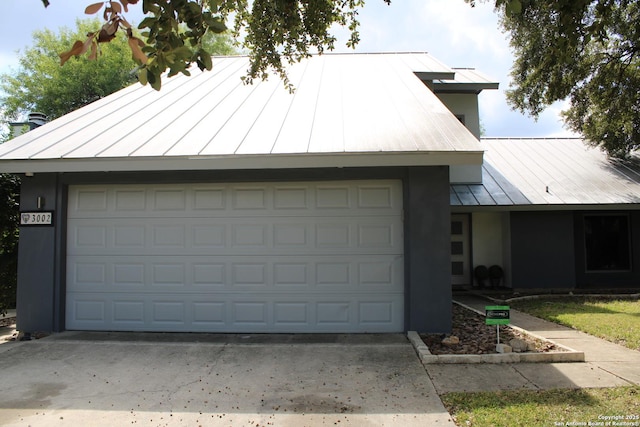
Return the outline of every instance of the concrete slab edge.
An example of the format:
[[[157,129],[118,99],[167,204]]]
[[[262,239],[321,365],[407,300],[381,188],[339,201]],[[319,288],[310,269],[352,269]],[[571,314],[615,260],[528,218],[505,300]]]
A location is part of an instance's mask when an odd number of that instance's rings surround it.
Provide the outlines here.
[[[617,293],[603,294],[573,293],[563,294],[546,294],[528,295],[504,299],[500,299],[484,296],[486,298],[497,303],[503,303],[507,304],[512,302],[535,299],[550,298],[596,298],[619,299],[625,300],[630,299],[640,299],[640,293],[623,294]]]
[[[416,331],[408,331],[407,336],[418,356],[423,364],[468,364],[489,363],[493,364],[508,363],[561,363],[584,362],[585,358],[584,352],[571,349],[565,346],[553,343],[566,350],[561,352],[531,353],[505,353],[473,355],[461,354],[433,355],[430,351],[428,347],[422,340]],[[525,333],[529,333],[519,328],[517,328]]]
[[[16,316],[16,310],[14,309],[7,309],[5,314],[0,314],[0,318],[15,318]]]
[[[549,355],[562,354],[567,353],[566,357],[568,362],[584,362],[585,360],[584,352],[576,350],[547,338],[514,325],[509,324],[509,327],[524,334],[526,334],[534,338],[551,343],[564,350],[561,352],[535,353],[518,353],[522,356],[528,357],[545,354]],[[465,304],[455,301],[452,302],[458,305],[485,317],[485,313]]]

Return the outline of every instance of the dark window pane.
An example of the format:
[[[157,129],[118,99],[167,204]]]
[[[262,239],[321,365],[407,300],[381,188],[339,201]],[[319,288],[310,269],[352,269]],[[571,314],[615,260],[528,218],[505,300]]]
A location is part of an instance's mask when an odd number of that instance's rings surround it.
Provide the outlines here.
[[[461,221],[452,221],[451,224],[451,234],[454,235],[461,235],[463,232],[463,225]]]
[[[452,262],[451,264],[452,270],[451,274],[454,275],[463,275],[464,273],[464,263],[462,262]]]
[[[463,253],[463,243],[461,242],[451,242],[451,255],[462,255]]]
[[[585,235],[585,244],[586,266],[586,271],[618,271],[631,269],[631,262],[629,236],[629,223],[627,215],[611,215],[593,216],[589,215],[584,217]]]

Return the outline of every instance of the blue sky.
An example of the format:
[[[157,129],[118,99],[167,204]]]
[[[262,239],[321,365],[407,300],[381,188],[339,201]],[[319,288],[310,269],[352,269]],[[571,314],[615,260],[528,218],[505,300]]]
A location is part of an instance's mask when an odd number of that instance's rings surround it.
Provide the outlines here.
[[[360,11],[361,39],[356,52],[428,52],[450,67],[474,67],[501,84],[498,91],[484,91],[480,96],[480,115],[486,136],[531,136],[550,137],[571,135],[563,126],[558,115],[562,108],[561,104],[556,104],[547,109],[539,118],[537,122],[521,113],[512,111],[506,102],[504,92],[509,86],[508,74],[513,60],[506,36],[499,29],[498,18],[489,2],[479,2],[474,9],[462,0],[393,0],[390,7],[381,0],[368,0],[366,6]],[[51,5],[45,10],[40,0],[2,0],[3,11],[0,17],[0,73],[6,73],[17,67],[17,51],[30,45],[33,31],[45,28],[55,30],[61,26],[74,27],[76,18],[85,18],[84,7],[98,0],[51,0]],[[132,23],[138,23],[142,18],[140,1],[137,6],[132,6],[127,17]],[[336,50],[342,52],[352,51],[345,47],[346,33],[338,28],[336,32],[341,40]]]

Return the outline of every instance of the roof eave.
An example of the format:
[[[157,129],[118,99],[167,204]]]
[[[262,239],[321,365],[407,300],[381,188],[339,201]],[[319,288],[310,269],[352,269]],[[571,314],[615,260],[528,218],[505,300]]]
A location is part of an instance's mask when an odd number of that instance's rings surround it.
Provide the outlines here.
[[[483,90],[497,90],[499,87],[499,83],[456,83],[434,82],[434,93],[472,93],[479,94]]]
[[[193,170],[272,169],[288,169],[338,167],[372,167],[482,165],[483,150],[451,151],[340,153],[239,155],[210,156],[99,158],[30,159],[5,161],[0,162],[0,172],[20,174],[24,173],[91,172],[122,172],[159,170],[164,171]]]

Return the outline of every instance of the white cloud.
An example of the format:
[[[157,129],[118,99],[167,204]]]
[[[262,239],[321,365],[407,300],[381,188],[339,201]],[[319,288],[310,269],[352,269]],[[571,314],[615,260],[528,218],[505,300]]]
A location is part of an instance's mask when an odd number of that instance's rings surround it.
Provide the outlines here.
[[[419,13],[412,15],[419,24],[437,33],[438,38],[443,44],[457,52],[461,51],[493,57],[505,58],[509,56],[508,45],[504,36],[499,29],[498,19],[490,3],[478,2],[477,6],[472,8],[462,0],[431,0],[424,3]]]

